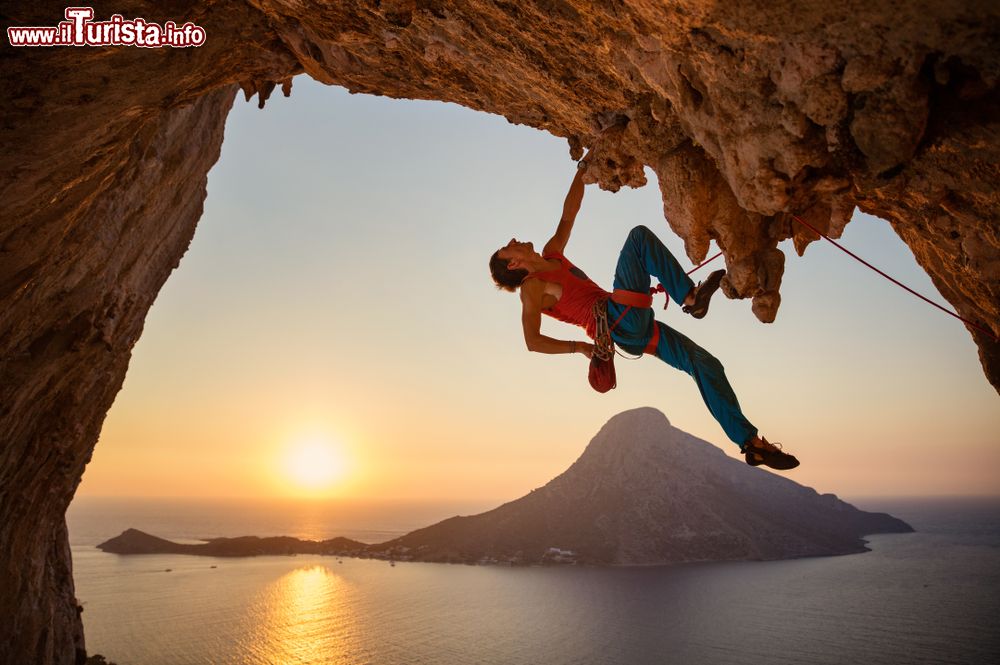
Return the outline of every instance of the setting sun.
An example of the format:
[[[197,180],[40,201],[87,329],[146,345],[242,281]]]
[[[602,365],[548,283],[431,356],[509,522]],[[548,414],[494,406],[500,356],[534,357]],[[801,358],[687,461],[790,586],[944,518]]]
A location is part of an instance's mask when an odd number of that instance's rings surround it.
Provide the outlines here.
[[[320,492],[331,489],[345,474],[346,466],[343,452],[340,446],[327,436],[312,436],[292,443],[285,455],[284,469],[287,478],[297,489],[308,492]]]

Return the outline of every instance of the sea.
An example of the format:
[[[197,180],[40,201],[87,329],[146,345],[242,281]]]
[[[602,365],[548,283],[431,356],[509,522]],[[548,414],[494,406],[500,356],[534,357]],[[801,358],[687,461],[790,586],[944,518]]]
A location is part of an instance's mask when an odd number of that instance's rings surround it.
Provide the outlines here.
[[[88,652],[101,654],[118,665],[246,665],[685,664],[1000,664],[1000,498],[897,498],[847,499],[861,509],[890,513],[910,523],[916,533],[867,536],[869,553],[765,562],[699,563],[644,567],[539,566],[514,567],[382,561],[330,556],[267,556],[235,559],[180,555],[117,555],[100,552],[96,545],[130,527],[184,543],[215,536],[284,535],[315,539],[343,536],[377,543],[456,514],[473,514],[493,506],[471,503],[286,504],[237,501],[130,500],[80,497],[71,505],[68,516],[77,597],[82,605]]]

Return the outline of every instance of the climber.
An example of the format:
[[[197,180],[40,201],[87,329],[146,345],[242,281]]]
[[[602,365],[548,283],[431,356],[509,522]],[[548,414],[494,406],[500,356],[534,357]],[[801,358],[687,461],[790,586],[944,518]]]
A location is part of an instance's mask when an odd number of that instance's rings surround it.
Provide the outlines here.
[[[490,257],[490,271],[498,288],[512,292],[520,290],[523,333],[528,350],[544,353],[580,353],[591,359],[596,351],[593,343],[553,339],[540,333],[541,313],[583,327],[591,340],[602,323],[617,322],[610,326],[611,340],[625,351],[636,354],[651,353],[666,363],[692,375],[708,408],[727,434],[740,448],[748,464],[786,470],[798,466],[798,460],[757,434],[758,430],[745,418],[719,361],[688,338],[655,319],[648,294],[651,275],[660,280],[670,298],[683,307],[683,311],[698,319],[706,315],[711,297],[718,288],[725,270],[714,271],[703,283],[695,285],[661,241],[645,226],[632,229],[620,253],[614,277],[614,294],[609,294],[592,281],[563,255],[582,201],[584,187],[582,176],[588,165],[587,155],[582,159],[565,200],[562,218],[554,235],[538,255],[531,242],[512,240]]]

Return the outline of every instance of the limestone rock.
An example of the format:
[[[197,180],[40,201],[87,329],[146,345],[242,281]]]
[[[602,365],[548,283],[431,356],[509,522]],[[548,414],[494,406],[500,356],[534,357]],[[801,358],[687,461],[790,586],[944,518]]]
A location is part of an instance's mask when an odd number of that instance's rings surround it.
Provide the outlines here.
[[[5,100],[0,125],[0,189],[4,203],[0,235],[0,589],[0,662],[71,663],[82,646],[62,517],[96,441],[103,418],[123,380],[130,352],[155,294],[185,251],[201,211],[206,172],[216,160],[227,108],[239,87],[262,102],[299,72],[355,92],[454,102],[564,137],[574,157],[591,146],[596,167],[587,176],[608,189],[644,184],[643,165],[657,171],[669,224],[683,236],[691,258],[702,256],[712,238],[723,248],[730,274],[723,287],[728,297],[751,298],[757,318],[770,322],[777,314],[784,259],[776,244],[792,236],[800,254],[815,235],[794,227],[792,212],[839,234],[854,206],[889,220],[946,299],[965,317],[1000,334],[1000,221],[998,215],[1000,104],[1000,4],[983,0],[846,0],[837,3],[778,0],[727,3],[633,0],[467,0],[249,0],[237,2],[127,0],[114,8],[128,18],[198,23],[208,32],[205,45],[187,50],[71,47],[2,49]],[[4,26],[47,26],[62,20],[65,3],[42,0],[3,6]],[[1000,342],[971,328],[988,379],[1000,387]]]

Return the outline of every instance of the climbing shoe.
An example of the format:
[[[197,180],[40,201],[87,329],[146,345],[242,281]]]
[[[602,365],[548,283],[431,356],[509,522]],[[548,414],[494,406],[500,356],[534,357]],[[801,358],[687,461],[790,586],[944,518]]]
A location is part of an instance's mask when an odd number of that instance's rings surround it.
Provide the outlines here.
[[[794,456],[783,452],[780,448],[781,444],[770,444],[761,436],[764,446],[753,445],[752,440],[743,444],[740,449],[745,455],[745,462],[752,466],[765,465],[776,470],[788,470],[797,467],[800,463]]]
[[[715,271],[709,275],[705,281],[700,283],[695,287],[694,294],[694,302],[690,305],[683,306],[682,310],[697,319],[704,318],[708,311],[710,299],[715,292],[719,287],[722,279],[726,272],[724,269]]]

